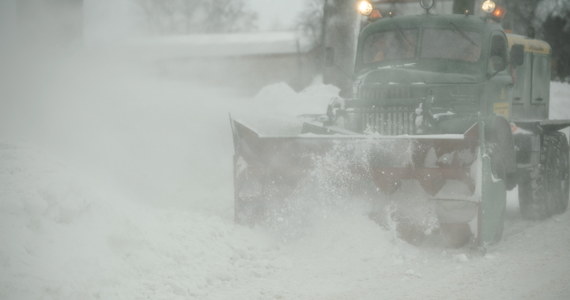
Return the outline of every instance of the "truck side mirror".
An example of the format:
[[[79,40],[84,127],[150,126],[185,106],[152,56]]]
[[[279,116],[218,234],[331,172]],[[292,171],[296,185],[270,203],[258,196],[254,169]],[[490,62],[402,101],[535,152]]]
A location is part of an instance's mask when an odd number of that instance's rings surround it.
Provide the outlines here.
[[[334,64],[334,48],[332,47],[326,47],[325,50],[325,65],[328,66],[333,66]]]
[[[510,56],[510,61],[511,65],[515,66],[519,66],[523,64],[524,60],[524,45],[518,44],[516,44],[511,47]]]

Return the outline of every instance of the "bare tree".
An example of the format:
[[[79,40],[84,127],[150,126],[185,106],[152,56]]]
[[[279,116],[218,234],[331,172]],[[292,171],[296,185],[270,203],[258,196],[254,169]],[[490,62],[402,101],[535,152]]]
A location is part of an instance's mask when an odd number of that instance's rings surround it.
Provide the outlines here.
[[[307,4],[307,8],[302,12],[297,19],[297,26],[303,33],[311,42],[313,47],[321,47],[323,42],[323,32],[324,12],[324,8],[325,0],[306,0]]]
[[[254,29],[257,17],[256,13],[247,9],[243,0],[136,0],[136,4],[140,8],[141,14],[150,32],[158,34],[181,34],[211,32],[224,32],[247,31]]]
[[[229,0],[211,0],[209,1],[203,1],[202,6],[207,19],[202,22],[203,26],[202,30],[205,32],[225,32],[248,31],[255,28],[255,23],[257,19],[257,13],[247,10],[243,1]]]
[[[351,74],[353,69],[356,46],[356,37],[359,24],[359,17],[354,7],[356,0],[306,0],[308,8],[301,14],[298,20],[298,25],[303,31],[313,42],[313,47],[319,55],[316,57],[317,63],[322,68],[324,82],[336,85],[345,93],[350,91],[351,83]]]
[[[535,24],[539,24],[537,32],[537,36],[548,42],[552,47],[553,68],[552,69],[553,77],[562,80],[570,81],[570,2],[566,0],[553,0],[549,1],[542,1],[538,6],[535,13],[536,17]]]
[[[536,9],[541,0],[504,0],[505,4],[507,8],[508,13],[507,13],[503,22],[504,27],[511,30],[515,33],[526,35],[533,36],[538,26],[535,23],[535,15]]]

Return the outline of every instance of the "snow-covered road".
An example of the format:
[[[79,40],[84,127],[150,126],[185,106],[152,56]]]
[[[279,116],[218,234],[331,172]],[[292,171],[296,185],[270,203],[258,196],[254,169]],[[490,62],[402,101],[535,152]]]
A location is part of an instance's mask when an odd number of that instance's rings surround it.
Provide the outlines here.
[[[235,111],[296,113],[322,109],[337,89],[329,86],[315,85],[298,94],[282,83],[267,87],[254,97],[236,96],[231,90],[170,78],[150,65],[83,54],[49,63],[29,73],[15,74],[12,83],[3,83],[0,106],[0,263],[0,299],[419,299],[570,299],[570,213],[539,222],[521,220],[515,193],[510,194],[504,240],[483,254],[467,249],[450,250],[436,245],[413,247],[369,219],[358,201],[347,200],[297,220],[270,228],[248,228],[233,224],[232,145],[228,114]],[[570,118],[570,84],[552,83],[553,118]]]

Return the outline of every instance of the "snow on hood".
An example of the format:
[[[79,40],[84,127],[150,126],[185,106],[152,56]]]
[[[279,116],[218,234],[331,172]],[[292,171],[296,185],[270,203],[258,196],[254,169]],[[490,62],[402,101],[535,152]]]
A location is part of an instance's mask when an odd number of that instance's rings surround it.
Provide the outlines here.
[[[333,97],[338,96],[339,89],[331,85],[314,84],[299,92],[295,92],[290,86],[285,83],[279,83],[263,87],[253,98],[251,104],[258,110],[257,112],[263,114],[271,114],[287,116],[295,116],[303,114],[322,114],[326,112],[327,106]]]
[[[271,136],[290,135],[296,135],[300,133],[301,122],[296,117],[303,114],[325,114],[327,106],[330,102],[332,98],[338,95],[339,89],[334,86],[316,83],[299,92],[295,92],[290,86],[285,83],[277,83],[263,88],[252,98],[250,102],[243,103],[243,106],[232,112],[232,117],[255,129],[258,133]]]

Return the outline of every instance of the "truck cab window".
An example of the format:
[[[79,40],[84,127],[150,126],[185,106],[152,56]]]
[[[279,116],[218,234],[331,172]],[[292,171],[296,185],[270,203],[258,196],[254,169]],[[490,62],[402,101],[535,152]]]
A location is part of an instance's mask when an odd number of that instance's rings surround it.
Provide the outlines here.
[[[507,64],[507,42],[505,38],[501,35],[494,35],[492,38],[490,52],[489,61],[489,65],[488,69],[492,72],[496,72],[504,70]]]
[[[426,28],[423,34],[421,56],[421,58],[429,58],[444,59],[467,62],[473,63],[479,61],[481,54],[481,34],[477,32],[464,30],[457,28]],[[449,46],[442,46],[444,45],[451,45]]]
[[[382,62],[388,60],[393,60],[410,59],[415,57],[415,53],[418,29],[399,29],[399,30],[380,32],[369,36],[364,43],[362,62],[365,64]]]
[[[505,38],[500,35],[496,35],[492,37],[491,51],[490,56],[498,56],[502,58],[507,59],[507,42]]]

